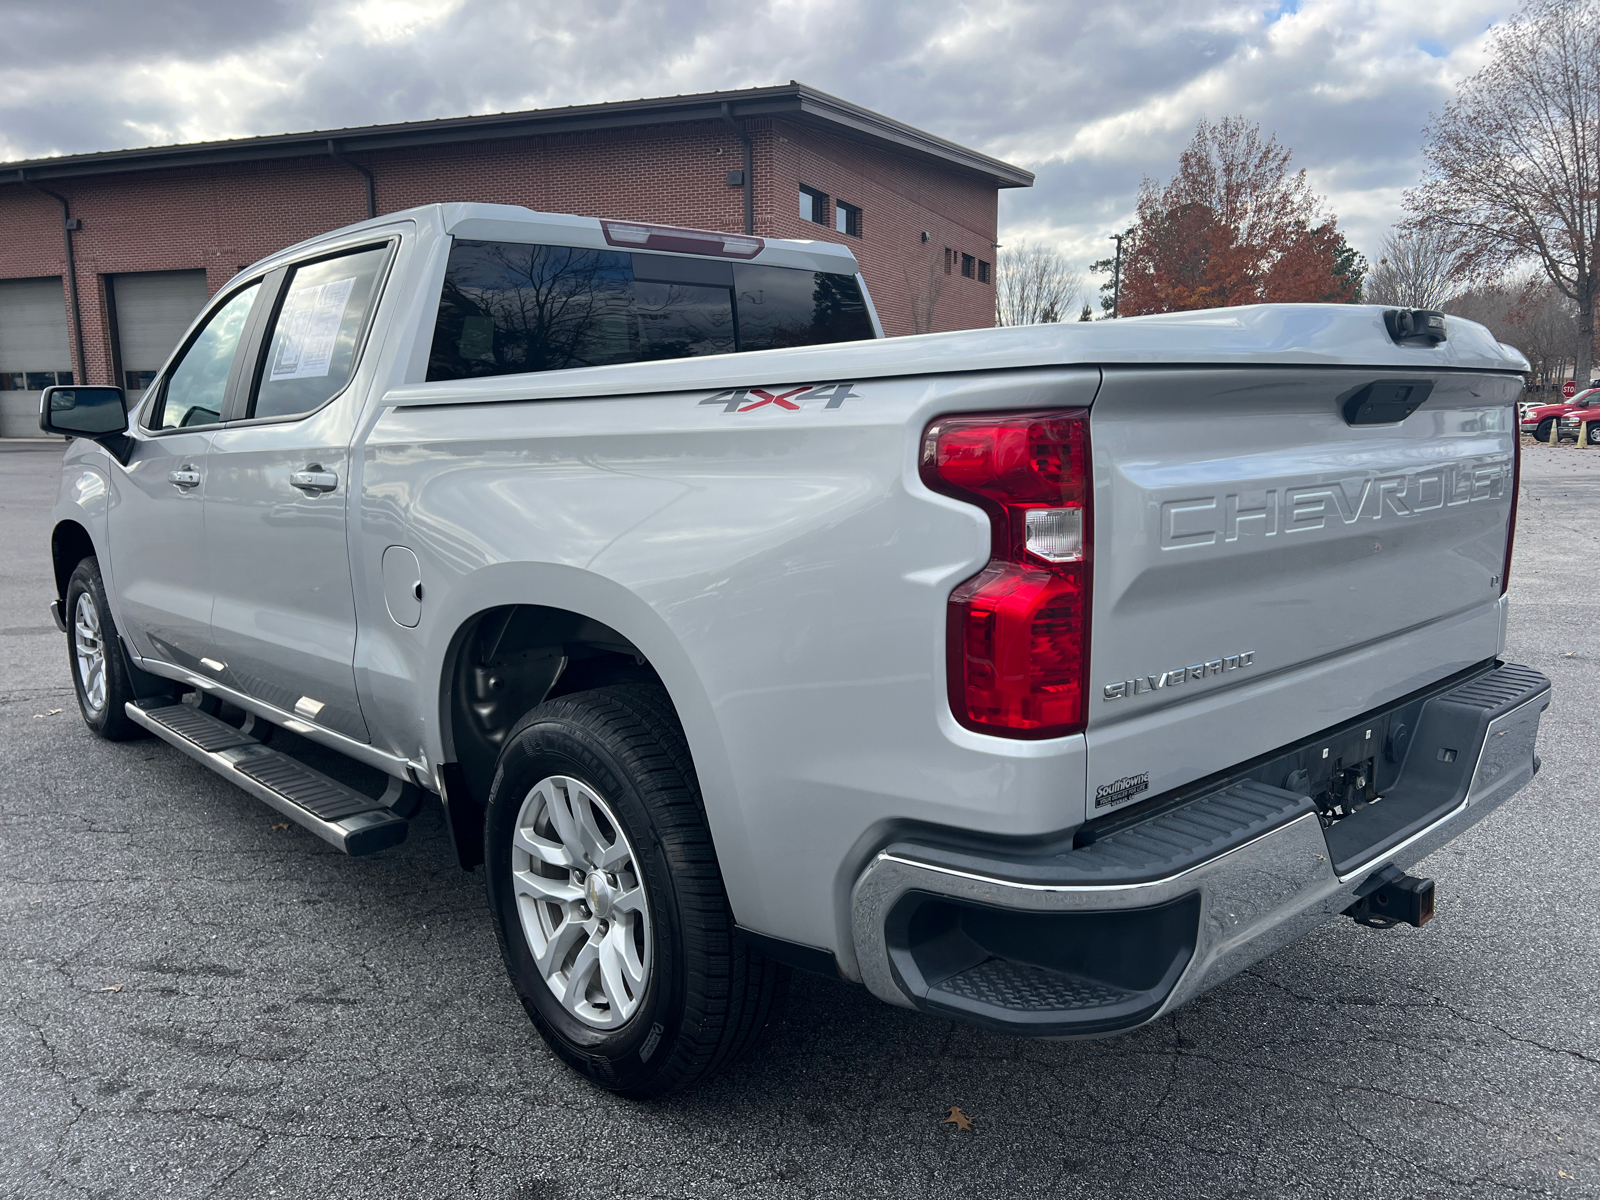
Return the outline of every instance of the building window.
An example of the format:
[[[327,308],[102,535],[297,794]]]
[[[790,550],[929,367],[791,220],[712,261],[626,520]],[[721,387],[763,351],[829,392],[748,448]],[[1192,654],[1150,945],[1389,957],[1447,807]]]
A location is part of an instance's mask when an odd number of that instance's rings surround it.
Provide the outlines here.
[[[952,272],[952,266],[955,254],[952,248],[946,247],[944,251],[944,273],[949,276]]]
[[[964,277],[973,278],[975,274],[975,257],[969,254],[963,253],[961,256],[961,273]]]
[[[125,374],[125,387],[128,392],[141,391],[149,387],[154,381],[156,372],[151,370],[127,370]]]
[[[799,214],[802,220],[826,226],[830,224],[829,215],[829,197],[826,193],[802,185],[799,189]]]
[[[991,265],[988,261],[979,260],[978,264],[978,279],[980,283],[987,284],[991,282]]]
[[[25,371],[0,375],[0,390],[41,391],[45,388],[60,385],[64,386],[73,384],[73,373],[69,371]]]
[[[835,227],[838,232],[857,238],[862,237],[862,210],[857,206],[841,201],[837,201]]]

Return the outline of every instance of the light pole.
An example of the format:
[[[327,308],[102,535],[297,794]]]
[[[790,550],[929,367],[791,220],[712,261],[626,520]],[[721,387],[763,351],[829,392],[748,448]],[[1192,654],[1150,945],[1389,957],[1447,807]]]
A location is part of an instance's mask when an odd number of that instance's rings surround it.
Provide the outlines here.
[[[1124,235],[1120,234],[1110,235],[1110,239],[1116,243],[1116,249],[1114,267],[1113,292],[1113,306],[1112,319],[1119,317],[1120,288],[1120,273],[1121,245]]]

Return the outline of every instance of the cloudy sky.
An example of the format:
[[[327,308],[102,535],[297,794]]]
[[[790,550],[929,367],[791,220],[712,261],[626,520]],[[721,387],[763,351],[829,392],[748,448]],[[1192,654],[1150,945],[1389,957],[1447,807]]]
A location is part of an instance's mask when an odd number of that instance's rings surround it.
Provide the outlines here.
[[[1372,255],[1419,171],[1422,127],[1481,61],[1486,32],[1514,8],[1512,0],[1055,0],[928,0],[899,4],[859,0],[358,0],[0,0],[8,60],[0,79],[0,160],[801,81],[1036,171],[1035,189],[1002,193],[1001,240],[1044,239],[1060,245],[1080,266],[1105,253],[1107,233],[1127,223],[1142,176],[1168,177],[1198,118],[1241,114],[1278,133],[1357,246]]]

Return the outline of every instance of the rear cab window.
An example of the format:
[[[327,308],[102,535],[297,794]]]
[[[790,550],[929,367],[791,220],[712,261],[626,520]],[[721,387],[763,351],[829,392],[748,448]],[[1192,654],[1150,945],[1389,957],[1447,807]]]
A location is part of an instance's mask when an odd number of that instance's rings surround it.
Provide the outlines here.
[[[450,252],[426,378],[437,381],[679,358],[874,338],[875,332],[858,280],[852,275],[696,257],[508,242],[456,240]]]

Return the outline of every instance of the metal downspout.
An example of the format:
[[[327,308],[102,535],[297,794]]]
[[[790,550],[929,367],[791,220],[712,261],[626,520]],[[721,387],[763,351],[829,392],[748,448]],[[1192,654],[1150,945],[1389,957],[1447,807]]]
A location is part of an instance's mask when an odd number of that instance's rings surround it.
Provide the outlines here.
[[[76,276],[72,218],[67,198],[26,178],[25,170],[18,168],[18,180],[37,191],[58,200],[62,211],[62,223],[66,262],[66,269],[72,326],[73,360],[75,367],[74,382],[83,385],[88,385],[83,345],[81,311]]]
[[[753,177],[753,152],[751,136],[733,119],[730,102],[724,101],[720,105],[722,118],[742,142],[743,150],[744,234],[754,234]]]
[[[375,179],[370,169],[342,155],[337,149],[335,139],[327,139],[329,157],[361,173],[365,179],[367,219],[376,218]]]

